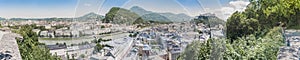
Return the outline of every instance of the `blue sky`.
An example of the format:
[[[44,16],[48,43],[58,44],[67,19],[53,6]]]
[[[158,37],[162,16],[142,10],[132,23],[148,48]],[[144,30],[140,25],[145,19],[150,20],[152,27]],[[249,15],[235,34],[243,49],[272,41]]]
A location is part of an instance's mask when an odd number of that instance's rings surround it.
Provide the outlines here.
[[[77,17],[92,12],[94,12],[98,14],[103,15],[108,12],[111,7],[120,7],[128,9],[133,6],[139,6],[147,10],[157,12],[163,12],[180,13],[184,13],[191,16],[195,16],[200,14],[207,13],[222,12],[218,10],[228,7],[227,10],[232,10],[233,7],[234,11],[236,7],[233,5],[242,5],[247,3],[245,3],[239,2],[235,3],[236,0],[0,0],[0,17],[9,18],[17,17],[24,18],[34,18],[55,17]],[[241,3],[243,4],[238,4]]]

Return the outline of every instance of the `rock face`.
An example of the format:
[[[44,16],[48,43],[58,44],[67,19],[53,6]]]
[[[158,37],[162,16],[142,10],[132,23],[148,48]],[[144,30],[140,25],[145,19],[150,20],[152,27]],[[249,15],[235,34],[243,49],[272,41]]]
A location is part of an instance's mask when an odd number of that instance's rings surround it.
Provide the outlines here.
[[[0,31],[0,42],[1,40],[0,45],[0,60],[22,60],[19,50],[17,42],[15,38],[17,37],[21,38],[21,36],[17,34],[13,33],[5,32]]]

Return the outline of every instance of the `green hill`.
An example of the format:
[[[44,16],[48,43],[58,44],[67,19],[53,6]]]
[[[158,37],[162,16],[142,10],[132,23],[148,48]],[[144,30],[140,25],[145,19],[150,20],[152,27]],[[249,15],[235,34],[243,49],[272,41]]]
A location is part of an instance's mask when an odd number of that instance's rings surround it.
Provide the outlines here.
[[[137,14],[126,9],[117,7],[113,7],[113,9],[112,7],[108,13],[107,13],[105,17],[102,21],[102,22],[107,23],[122,24],[133,24],[134,21],[141,17]]]
[[[181,13],[182,14],[167,13],[160,13],[149,11],[146,10],[138,6],[132,6],[134,7],[130,8],[131,11],[136,13],[140,16],[145,16],[143,15],[149,16],[151,17],[144,18],[142,19],[149,20],[156,19],[152,21],[162,22],[166,22],[170,21],[175,22],[182,22],[189,21],[193,18],[185,14]],[[153,17],[149,15],[159,15],[157,16],[153,16]],[[158,16],[162,17],[166,17],[164,18],[160,18],[162,19],[156,17],[160,17]],[[158,21],[158,20],[162,20],[163,21]],[[166,18],[168,19],[165,19]]]
[[[299,0],[293,0],[289,1],[281,0],[257,0],[259,1],[252,0],[254,1],[250,1],[250,3],[245,10],[246,11],[240,12],[238,12],[238,11],[232,14],[227,20],[226,25],[227,29],[227,33],[226,35],[227,37],[237,39],[235,38],[241,37],[252,34],[265,34],[261,32],[267,31],[275,27],[285,27],[288,29],[300,29],[300,16],[299,18],[300,12],[300,5]]]
[[[113,9],[112,7],[108,13],[107,13],[105,17],[102,21],[102,22],[107,23],[122,24],[138,24],[143,23],[141,24],[152,23],[169,23],[173,22],[171,21],[166,17],[156,13],[148,13],[145,10],[143,10],[136,8],[137,10],[142,12],[146,12],[146,13],[143,13],[143,15],[140,15],[136,13],[126,9],[117,7],[113,7]]]
[[[166,17],[156,13],[149,13],[151,14],[146,14],[142,16],[142,19],[146,21],[150,21],[148,22],[154,21],[151,23],[155,22],[168,23],[169,23],[173,22]]]
[[[152,13],[154,12],[148,11],[147,11],[144,9],[138,6],[134,6],[130,8],[130,11],[137,13],[139,16],[143,16],[143,15]]]
[[[169,19],[174,22],[182,22],[191,21],[192,17],[189,16],[185,14],[181,13],[181,14],[167,13],[160,13],[160,15],[167,17]]]
[[[80,17],[76,18],[76,20],[84,20],[82,21],[89,20],[100,20],[104,18],[104,16],[96,14],[97,13],[92,12],[90,13],[89,13]]]

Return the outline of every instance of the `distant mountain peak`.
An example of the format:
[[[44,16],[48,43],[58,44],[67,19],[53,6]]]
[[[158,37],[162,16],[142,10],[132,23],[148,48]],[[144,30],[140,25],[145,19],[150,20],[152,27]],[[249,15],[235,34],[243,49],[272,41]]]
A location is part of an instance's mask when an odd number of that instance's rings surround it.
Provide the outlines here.
[[[211,13],[203,13],[205,14],[200,14],[200,16],[217,16],[215,14]]]
[[[134,6],[129,9],[143,9],[144,10],[142,7],[136,6]]]
[[[94,16],[99,15],[93,12],[90,12],[90,13],[83,15],[86,16],[92,16],[90,15]]]
[[[150,11],[148,11],[146,10],[141,7],[137,6],[134,6],[130,8],[130,11],[134,12],[138,14],[140,16],[147,14],[154,13]]]
[[[4,18],[0,17],[0,20],[5,20],[7,18]]]
[[[183,15],[190,16],[188,15],[183,13],[180,13],[176,15]]]
[[[147,21],[147,19],[152,20],[154,19],[159,20],[170,20],[174,22],[179,22],[190,21],[191,18],[193,18],[183,13],[175,14],[170,12],[160,13],[149,11],[146,10],[141,7],[137,6],[134,6],[130,8],[131,11],[136,13],[141,16],[148,16],[146,19]],[[157,16],[150,16],[151,15],[159,15]],[[158,19],[158,17],[160,18],[162,19]],[[167,18],[162,18],[165,17]]]
[[[97,14],[93,12],[89,12],[91,13],[88,13],[82,16],[77,18],[77,20],[85,20],[98,19],[103,19],[104,17],[104,16]]]

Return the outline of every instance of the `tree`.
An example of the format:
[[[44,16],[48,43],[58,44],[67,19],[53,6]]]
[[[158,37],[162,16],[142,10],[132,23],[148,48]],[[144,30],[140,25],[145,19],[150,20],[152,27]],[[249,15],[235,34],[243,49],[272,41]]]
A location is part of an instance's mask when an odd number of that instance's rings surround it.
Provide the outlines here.
[[[101,50],[102,50],[104,46],[100,44],[96,44],[96,46],[94,48],[94,52],[101,52]]]
[[[210,41],[212,40],[209,40],[205,42],[195,41],[191,43],[193,44],[187,45],[187,46],[183,53],[178,60],[195,60],[206,59],[210,59],[211,48],[211,44]]]
[[[251,34],[256,33],[254,32],[259,31],[262,29],[258,26],[260,26],[259,21],[256,19],[252,19],[254,18],[247,19],[245,14],[244,13],[236,12],[228,19],[226,26],[227,26],[227,35],[226,35],[228,38],[235,39],[239,37],[241,37]]]
[[[100,28],[104,28],[106,27],[102,25]]]
[[[85,58],[85,55],[83,54],[80,55],[81,58]]]
[[[133,35],[131,34],[129,34],[129,37],[133,37]]]
[[[229,40],[230,39],[210,39],[205,42],[197,41],[192,42],[192,44],[189,44],[186,48],[183,53],[178,59],[181,60],[209,60],[207,59],[216,60],[256,60],[254,59],[264,60],[268,59],[275,60],[277,59],[277,57],[280,46],[283,46],[284,44],[282,35],[280,31],[280,28],[276,27],[277,28],[271,29],[263,36],[261,36],[255,37],[257,36],[252,34],[250,35],[246,35],[248,36],[238,38],[231,43]]]
[[[226,35],[228,39],[216,39],[218,40],[210,39],[208,41],[212,40],[211,41],[210,46],[210,48],[206,46],[204,41],[204,43],[193,43],[187,47],[183,54],[178,58],[181,59],[192,60],[196,57],[215,56],[222,56],[220,57],[216,57],[216,59],[211,57],[208,59],[216,60],[224,59],[225,60],[265,60],[269,59],[272,60],[276,60],[277,58],[279,48],[284,45],[283,37],[280,28],[282,24],[286,24],[287,27],[295,29],[295,27],[299,27],[300,20],[299,14],[300,16],[300,0],[291,0],[287,1],[283,0],[250,0],[251,3],[247,6],[246,10],[242,12],[236,12],[232,14],[229,18],[226,23],[227,30],[226,31]],[[225,45],[225,49],[221,48],[219,48]],[[216,54],[212,52],[221,52],[218,54]],[[278,22],[281,22],[281,25],[278,26]],[[209,50],[211,52],[200,52],[203,51],[207,51]],[[206,59],[208,58],[199,58],[202,59]],[[191,54],[192,55],[187,55],[187,54]],[[192,47],[194,48],[190,48],[190,46]],[[225,43],[223,42],[226,41]]]
[[[20,53],[23,60],[61,60],[58,56],[54,55],[51,54],[49,49],[47,49],[45,45],[38,42],[38,38],[36,33],[32,31],[33,27],[30,25],[23,25],[25,26],[20,26],[20,29],[19,29],[15,31],[14,32],[19,34],[23,36],[23,40],[21,40],[17,39],[17,41],[19,48]]]
[[[70,60],[75,60],[75,57],[73,53],[72,55],[72,59]]]
[[[0,23],[0,28],[4,28],[3,27]]]
[[[70,60],[70,57],[68,53],[66,53],[67,57],[67,60]]]
[[[286,24],[286,27],[289,29],[300,29],[300,16],[299,18],[300,12],[300,7],[299,9],[300,4],[300,0],[293,0],[289,1],[283,0],[250,0],[250,4],[247,7],[245,11],[241,12],[235,12],[227,21],[226,26],[228,30],[227,31],[227,37],[233,39],[237,39],[235,38],[241,37],[252,34],[258,35],[263,34],[262,31],[268,31],[268,30],[278,26],[277,23],[281,22],[282,24]]]

